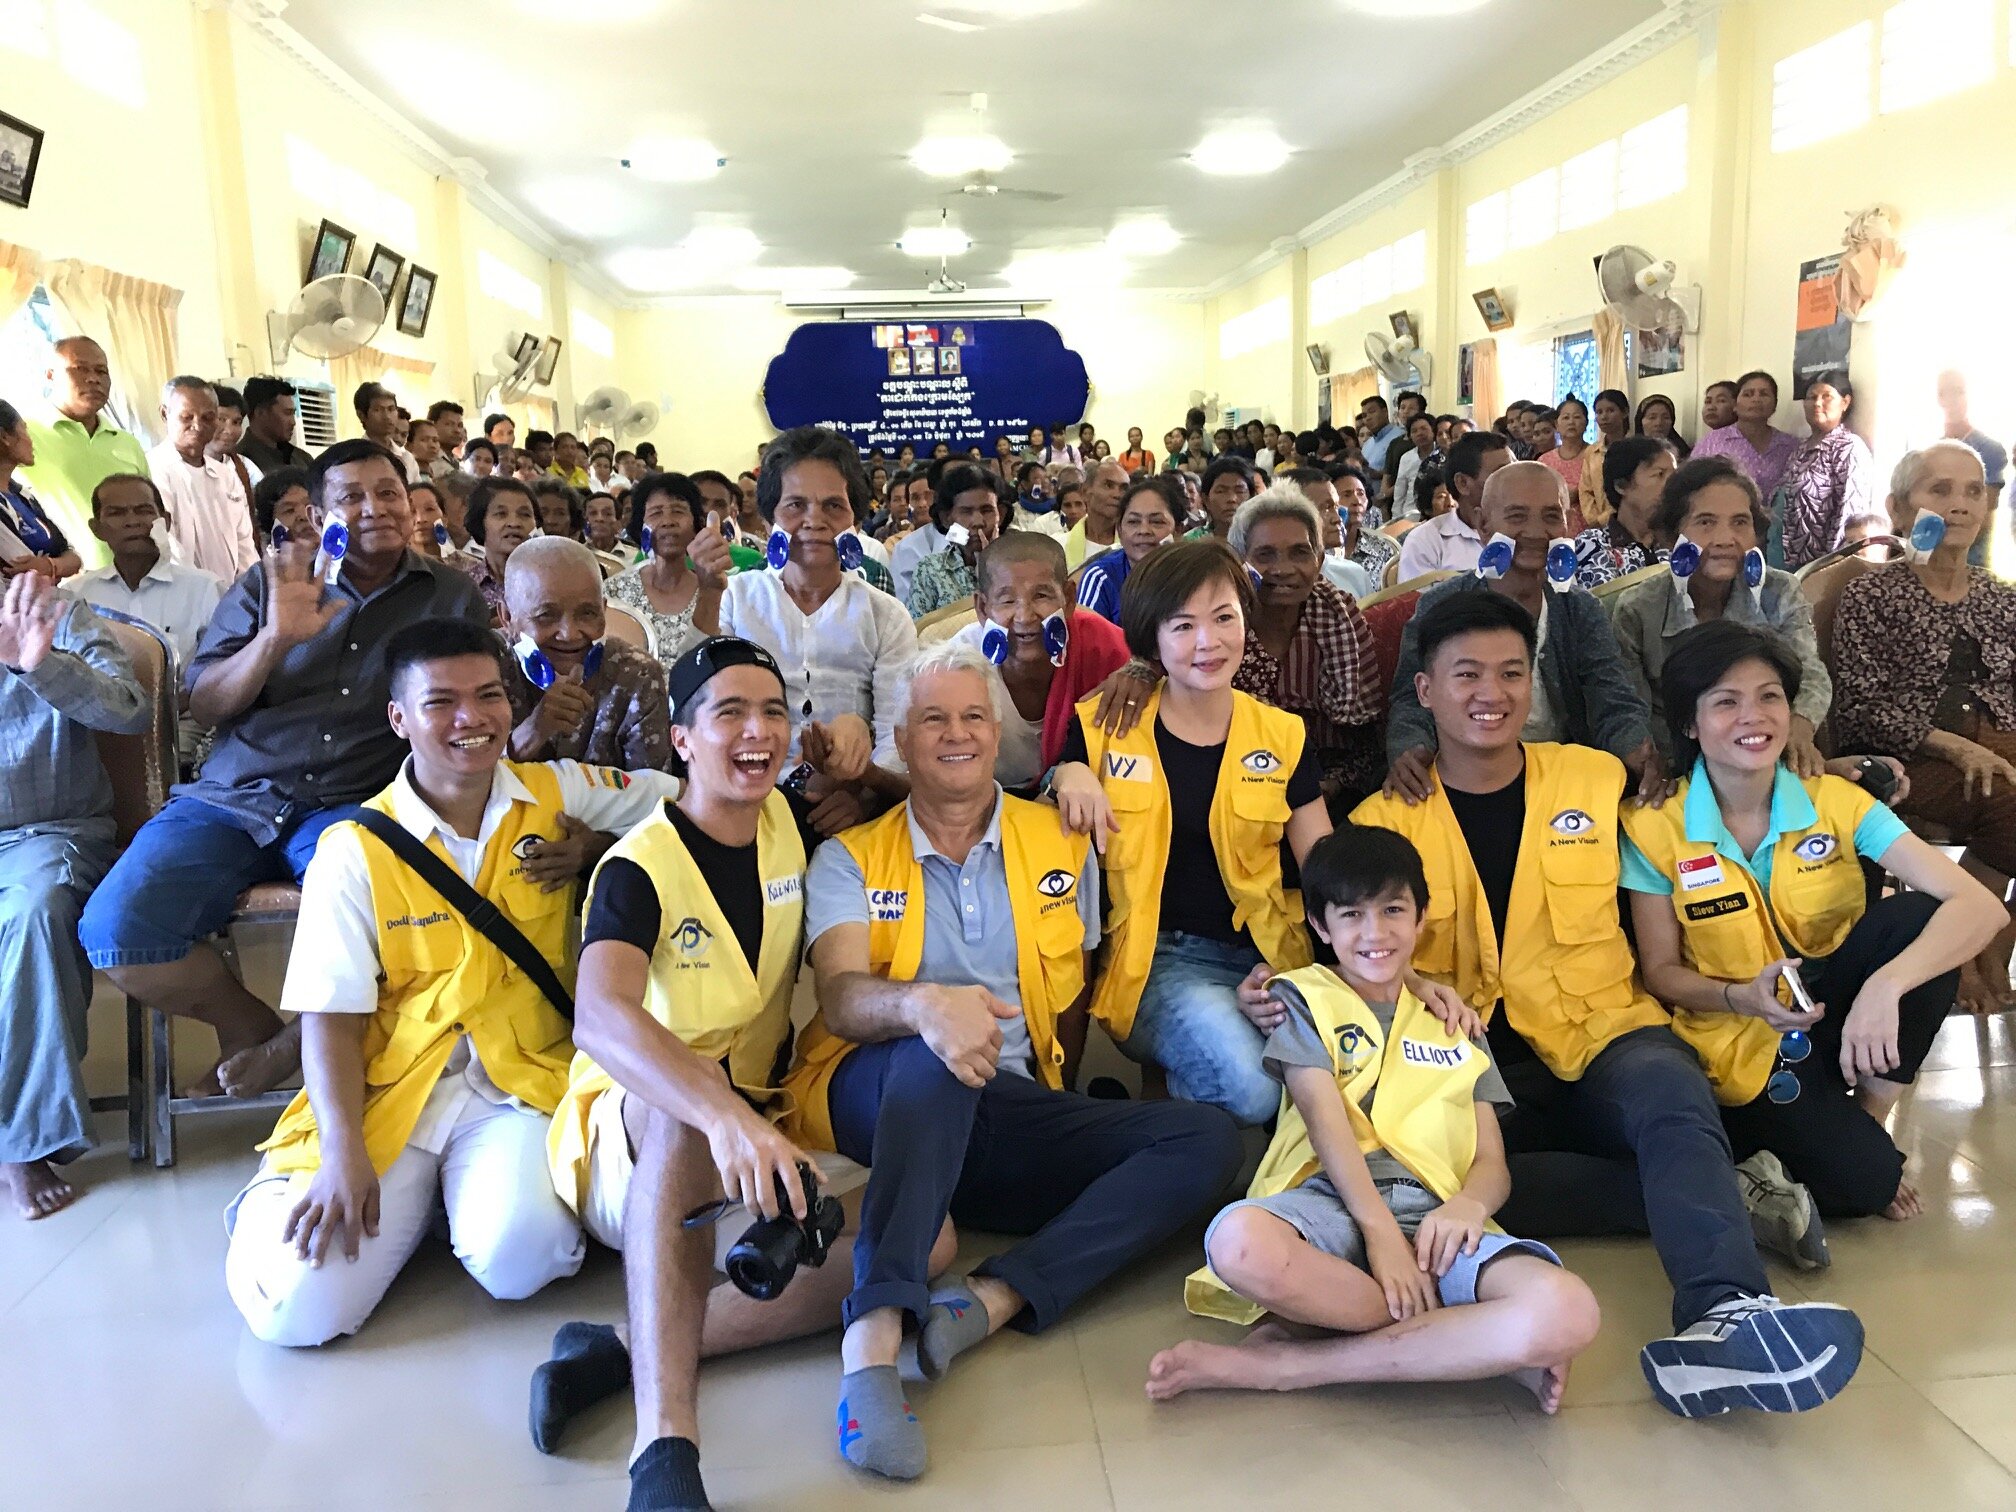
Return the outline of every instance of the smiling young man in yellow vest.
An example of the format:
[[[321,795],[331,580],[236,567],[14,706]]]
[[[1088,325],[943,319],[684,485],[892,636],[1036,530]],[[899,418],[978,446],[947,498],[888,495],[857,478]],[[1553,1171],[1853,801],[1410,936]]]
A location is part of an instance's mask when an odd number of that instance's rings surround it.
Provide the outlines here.
[[[1418,852],[1392,830],[1349,826],[1313,846],[1301,872],[1311,928],[1334,948],[1338,964],[1308,966],[1273,978],[1266,989],[1285,1015],[1265,1046],[1264,1064],[1285,1086],[1276,1133],[1245,1198],[1222,1211],[1205,1235],[1208,1267],[1190,1277],[1185,1298],[1193,1312],[1248,1324],[1266,1316],[1343,1338],[1287,1338],[1278,1327],[1233,1346],[1193,1341],[1162,1351],[1151,1363],[1147,1392],[1159,1401],[1197,1388],[1292,1389],[1321,1384],[1516,1377],[1551,1415],[1560,1407],[1570,1362],[1595,1336],[1600,1316],[1594,1298],[1545,1246],[1504,1235],[1490,1220],[1510,1189],[1496,1111],[1511,1100],[1484,1047],[1446,1029],[1403,983],[1429,896]]]
[[[830,1195],[863,1175],[848,1162],[807,1154],[773,1123],[769,1108],[789,1050],[791,1004],[802,946],[808,810],[780,788],[792,732],[782,675],[772,655],[750,641],[718,636],[693,647],[667,670],[674,751],[686,781],[676,803],[661,803],[599,862],[592,879],[583,934],[575,1060],[551,1130],[551,1182],[593,1237],[624,1252],[629,1330],[569,1322],[554,1340],[555,1356],[535,1374],[531,1403],[534,1443],[551,1453],[569,1416],[634,1379],[638,1413],[630,1504],[632,1512],[682,1512],[707,1506],[698,1466],[697,1379],[700,1359],[833,1326],[848,1282],[844,1239],[822,1268],[803,1267],[774,1300],[760,1301],[724,1282],[726,1252],[754,1220],[784,1213],[803,1218],[807,1203],[799,1163],[817,1167],[819,1189]],[[707,1228],[684,1228],[688,1214],[724,1196],[742,1209]]]
[[[1089,1290],[1167,1238],[1225,1189],[1240,1159],[1236,1128],[1218,1109],[1189,1103],[1097,1101],[1069,1090],[1086,1028],[1086,957],[1099,938],[1098,874],[1085,838],[1062,833],[1055,810],[1004,795],[993,776],[1002,720],[1012,708],[1004,684],[976,647],[956,640],[927,647],[912,664],[895,738],[912,780],[909,801],[818,850],[807,877],[807,928],[821,1009],[800,1040],[798,1061],[786,1083],[796,1105],[785,1126],[810,1147],[831,1148],[872,1167],[854,1252],[855,1289],[846,1301],[838,1448],[853,1465],[894,1478],[913,1479],[926,1468],[925,1442],[896,1372],[906,1326],[915,1327],[918,1368],[936,1380],[956,1355],[1006,1325],[1040,1332]],[[948,1287],[931,1290],[928,1253],[949,1211],[983,1230],[1029,1236]]]
[[[1640,1363],[1657,1400],[1675,1414],[1700,1418],[1739,1408],[1792,1413],[1819,1406],[1841,1390],[1859,1365],[1863,1328],[1850,1310],[1821,1304],[1782,1304],[1770,1293],[1724,1130],[1701,1061],[1642,986],[1620,921],[1618,811],[1627,776],[1618,757],[1584,747],[1520,741],[1532,690],[1536,626],[1524,607],[1502,594],[1447,595],[1418,616],[1417,698],[1433,717],[1438,741],[1426,802],[1375,795],[1352,818],[1399,831],[1422,853],[1430,901],[1414,963],[1422,973],[1452,983],[1488,1021],[1491,1050],[1517,1105],[1504,1124],[1514,1191],[1500,1215],[1517,1232],[1534,1237],[1649,1231],[1674,1290],[1675,1336],[1646,1345]]]
[[[563,1010],[456,906],[359,821],[344,821],[325,831],[304,876],[301,912],[279,1006],[302,1016],[305,1088],[279,1120],[257,1176],[232,1204],[226,1284],[255,1335],[271,1343],[314,1346],[359,1330],[425,1235],[437,1206],[445,1201],[451,1244],[465,1268],[496,1298],[519,1299],[578,1269],[585,1249],[578,1222],[553,1193],[544,1158],[549,1117],[562,1095],[573,1050]],[[412,749],[395,782],[365,805],[403,830],[497,910],[545,962],[561,991],[573,972],[567,938],[584,833],[628,829],[677,787],[673,778],[563,762],[521,765],[503,760],[512,720],[499,643],[489,630],[459,620],[428,619],[394,632],[386,651],[392,728]]]

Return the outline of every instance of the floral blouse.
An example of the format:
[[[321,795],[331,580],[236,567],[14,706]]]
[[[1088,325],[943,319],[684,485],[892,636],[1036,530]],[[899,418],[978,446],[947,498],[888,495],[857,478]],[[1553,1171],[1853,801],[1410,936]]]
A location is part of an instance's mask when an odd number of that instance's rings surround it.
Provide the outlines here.
[[[1935,711],[1946,694],[1956,650],[1969,699],[1988,722],[2001,731],[2016,732],[2016,590],[1979,568],[1970,569],[1968,594],[1957,605],[1936,601],[1907,563],[1855,578],[1841,593],[1834,622],[1835,699],[1833,717],[1839,749],[1910,758],[1935,726]]]
[[[1794,570],[1840,546],[1847,521],[1874,514],[1875,469],[1873,455],[1861,438],[1841,425],[1826,435],[1809,438],[1799,449],[1785,473],[1786,503],[1782,525],[1785,567]]]
[[[1668,560],[1668,550],[1644,545],[1624,531],[1614,519],[1609,525],[1585,529],[1574,541],[1577,560],[1576,581],[1583,587],[1593,589],[1602,584]]]
[[[672,613],[661,612],[653,606],[641,580],[644,563],[608,578],[604,585],[604,601],[629,610],[651,626],[657,661],[669,667],[685,650],[705,637],[694,627],[693,616],[698,589],[682,610]]]

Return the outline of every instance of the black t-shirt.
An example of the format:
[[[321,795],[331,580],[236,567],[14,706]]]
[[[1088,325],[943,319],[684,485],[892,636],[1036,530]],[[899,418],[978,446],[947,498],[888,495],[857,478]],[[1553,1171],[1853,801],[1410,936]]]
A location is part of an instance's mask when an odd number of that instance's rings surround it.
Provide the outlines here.
[[[1518,862],[1526,805],[1523,768],[1517,779],[1492,793],[1466,793],[1444,785],[1444,791],[1459,825],[1489,907],[1501,954],[1512,887]],[[1488,1040],[1493,1056],[1500,1061],[1533,1059],[1533,1050],[1511,1027],[1505,1013],[1495,1013],[1488,1029]]]
[[[729,846],[713,840],[670,801],[664,808],[722,913],[753,972],[758,964],[762,937],[764,900],[758,869],[758,845]],[[606,861],[599,870],[583,934],[583,946],[602,940],[622,940],[649,954],[655,950],[663,923],[656,887],[640,864],[619,856]],[[796,794],[785,794],[804,833],[804,806]],[[806,835],[808,853],[818,836]]]
[[[1165,780],[1172,796],[1170,850],[1161,885],[1159,929],[1250,945],[1250,931],[1233,926],[1233,905],[1223,883],[1209,829],[1209,815],[1226,749],[1225,744],[1195,746],[1172,735],[1157,719],[1154,734]],[[1321,770],[1312,745],[1305,741],[1301,756],[1287,783],[1287,799],[1291,812],[1321,798]],[[1060,761],[1090,764],[1082,726],[1075,717]],[[1282,848],[1285,883],[1296,886],[1293,856],[1284,838]]]

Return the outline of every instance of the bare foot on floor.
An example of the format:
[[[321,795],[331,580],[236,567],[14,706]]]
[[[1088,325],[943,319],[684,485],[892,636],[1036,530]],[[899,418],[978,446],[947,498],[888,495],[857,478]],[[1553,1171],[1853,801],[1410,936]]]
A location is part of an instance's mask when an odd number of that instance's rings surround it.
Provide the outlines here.
[[[54,1171],[47,1161],[39,1160],[25,1163],[0,1163],[0,1191],[10,1196],[20,1217],[32,1221],[47,1217],[72,1204],[78,1196],[76,1189]]]
[[[1549,1366],[1515,1371],[1509,1377],[1533,1393],[1544,1415],[1557,1414],[1564,1398],[1570,1371],[1570,1362],[1565,1361]]]
[[[1217,1388],[1266,1389],[1271,1385],[1255,1362],[1252,1351],[1244,1346],[1226,1346],[1192,1340],[1181,1342],[1157,1354],[1151,1362],[1145,1390],[1151,1399],[1165,1402],[1189,1390]]]
[[[297,1019],[287,1023],[275,1034],[261,1042],[245,1047],[228,1050],[222,1055],[212,1075],[224,1094],[236,1098],[250,1098],[271,1090],[295,1075],[300,1069],[301,1022]]]
[[[1956,995],[1957,1006],[1963,1011],[1978,1018],[1999,1011],[2000,1004],[1990,989],[1977,963],[1971,960],[1961,966]]]
[[[1921,1215],[1923,1208],[1919,1192],[1907,1181],[1901,1181],[1891,1204],[1884,1211],[1882,1216],[1892,1221],[1906,1221]]]

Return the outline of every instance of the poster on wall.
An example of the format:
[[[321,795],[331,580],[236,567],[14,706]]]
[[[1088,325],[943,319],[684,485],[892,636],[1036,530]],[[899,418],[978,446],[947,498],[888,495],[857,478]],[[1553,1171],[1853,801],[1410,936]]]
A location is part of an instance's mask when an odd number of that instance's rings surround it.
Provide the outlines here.
[[[1465,343],[1459,347],[1457,404],[1460,408],[1475,405],[1475,344]]]
[[[1825,374],[1848,370],[1852,322],[1838,303],[1836,281],[1841,259],[1840,253],[1801,263],[1795,332],[1792,399],[1802,400],[1814,379]]]
[[[922,453],[941,440],[958,452],[976,446],[990,451],[995,435],[1025,435],[1031,426],[1077,421],[1085,414],[1090,388],[1085,362],[1048,322],[1034,319],[966,320],[956,325],[877,325],[860,322],[814,322],[798,326],[767,370],[762,396],[772,425],[781,430],[811,423],[840,430],[864,451],[875,446],[891,452],[908,441]]]
[[[1662,377],[1682,372],[1685,365],[1684,332],[1677,330],[1648,329],[1634,332],[1636,372],[1640,378]]]

